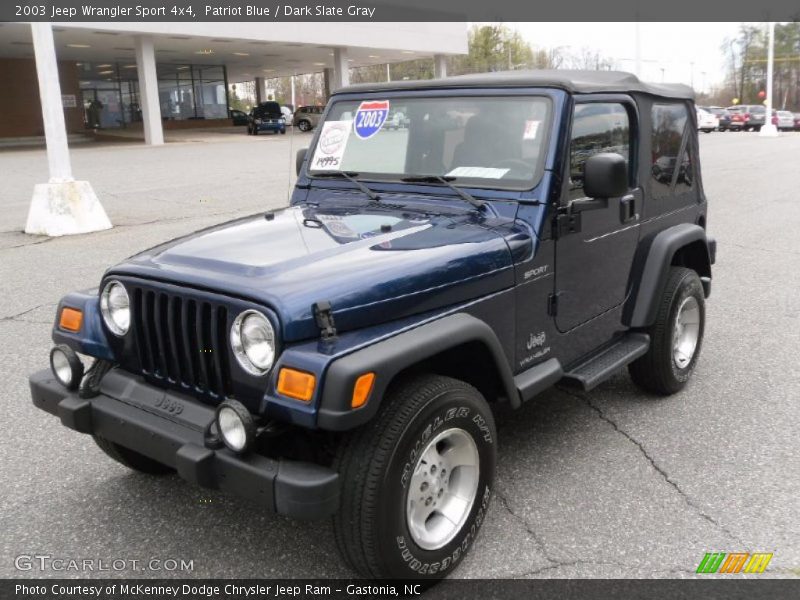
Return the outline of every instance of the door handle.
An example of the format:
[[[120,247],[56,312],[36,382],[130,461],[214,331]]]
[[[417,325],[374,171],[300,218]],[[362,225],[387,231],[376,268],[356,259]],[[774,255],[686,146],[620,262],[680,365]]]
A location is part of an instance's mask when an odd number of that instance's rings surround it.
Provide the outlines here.
[[[633,193],[620,198],[620,219],[621,223],[627,223],[637,219],[638,215],[636,209],[636,197]]]

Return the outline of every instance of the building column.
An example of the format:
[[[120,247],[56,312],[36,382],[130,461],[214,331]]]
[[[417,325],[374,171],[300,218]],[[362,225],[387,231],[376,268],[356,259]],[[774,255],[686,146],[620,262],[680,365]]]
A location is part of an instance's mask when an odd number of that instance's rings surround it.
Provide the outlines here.
[[[349,64],[346,48],[334,48],[333,66],[331,86],[331,92],[335,91],[341,88],[349,85]]]
[[[444,55],[438,54],[434,56],[434,78],[438,79],[447,77],[447,57]]]
[[[295,79],[295,75],[292,75],[290,79],[291,87],[291,103],[293,111],[297,109],[296,102],[296,94]]]
[[[153,39],[148,36],[135,36],[135,49],[139,88],[139,95],[141,104],[145,143],[149,145],[162,145],[164,141],[162,118],[161,113]]]
[[[111,228],[111,223],[88,181],[75,181],[72,175],[66,128],[63,109],[58,67],[51,24],[46,22],[31,23],[31,27],[47,151],[49,174],[49,183],[35,185],[24,232],[31,234],[54,236],[84,233]]]
[[[334,77],[332,68],[323,68],[323,91],[326,101],[330,96],[333,90],[333,85]]]
[[[267,100],[266,88],[265,77],[256,77],[254,81],[255,86],[255,90],[256,102],[257,105]]]

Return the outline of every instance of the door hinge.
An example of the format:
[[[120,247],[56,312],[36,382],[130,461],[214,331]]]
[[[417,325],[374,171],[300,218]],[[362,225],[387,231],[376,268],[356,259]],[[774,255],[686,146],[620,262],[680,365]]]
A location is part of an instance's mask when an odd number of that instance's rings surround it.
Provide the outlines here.
[[[326,341],[336,338],[337,332],[330,302],[326,301],[320,301],[311,305],[316,323],[320,330],[321,339]]]
[[[555,317],[558,313],[558,299],[560,292],[552,293],[548,296],[547,308],[548,315]]]
[[[558,239],[564,235],[581,231],[581,213],[562,213],[557,215],[554,221],[553,232],[554,239]]]

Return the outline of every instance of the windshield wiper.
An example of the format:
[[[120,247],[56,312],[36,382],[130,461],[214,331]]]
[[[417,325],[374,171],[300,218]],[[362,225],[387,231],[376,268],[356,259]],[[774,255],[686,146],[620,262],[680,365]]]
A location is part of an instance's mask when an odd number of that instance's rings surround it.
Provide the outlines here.
[[[452,176],[430,175],[412,175],[401,179],[401,181],[409,183],[440,183],[445,185],[457,193],[463,199],[479,210],[484,207],[485,201],[476,198],[461,188],[450,182],[457,180]]]
[[[343,178],[353,183],[373,201],[380,201],[380,196],[359,180],[357,178],[360,173],[341,171],[331,171],[333,172],[318,173],[314,174],[313,177],[322,178]]]

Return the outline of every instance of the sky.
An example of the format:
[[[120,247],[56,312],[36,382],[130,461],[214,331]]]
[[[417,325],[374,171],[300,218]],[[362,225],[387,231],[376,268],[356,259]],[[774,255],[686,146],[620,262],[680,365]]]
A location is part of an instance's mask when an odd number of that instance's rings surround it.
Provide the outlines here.
[[[725,77],[726,61],[720,48],[726,37],[735,37],[741,23],[640,23],[641,77],[647,81],[658,82],[669,82],[694,84],[696,90],[702,92],[723,81]],[[561,47],[573,52],[586,48],[598,51],[605,57],[615,59],[620,70],[634,72],[635,42],[635,23],[578,23],[508,23],[507,25],[519,31],[532,46],[544,48]]]

